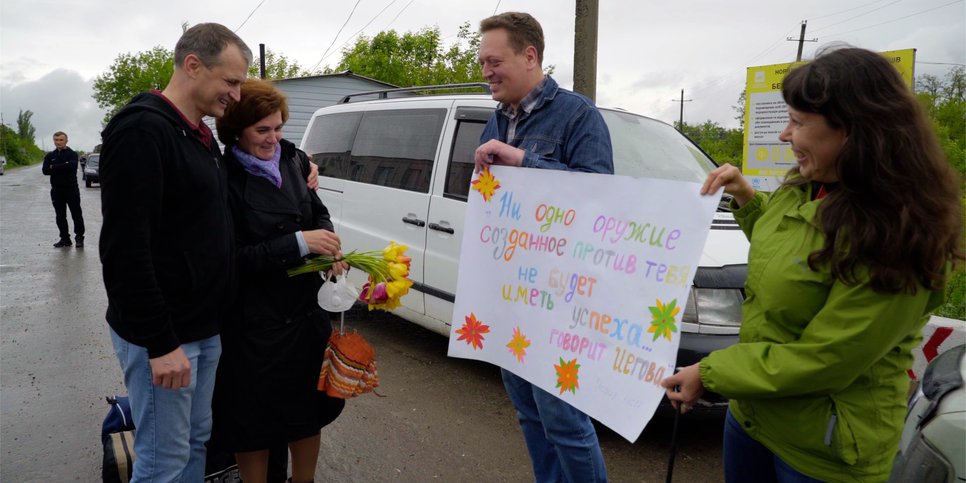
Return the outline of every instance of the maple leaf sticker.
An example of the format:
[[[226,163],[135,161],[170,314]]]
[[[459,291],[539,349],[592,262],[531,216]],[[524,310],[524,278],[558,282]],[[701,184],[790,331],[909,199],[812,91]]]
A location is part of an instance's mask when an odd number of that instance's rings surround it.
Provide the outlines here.
[[[560,357],[560,365],[554,364],[557,376],[556,387],[560,389],[560,394],[569,391],[575,394],[577,389],[579,389],[579,370],[580,366],[575,359],[569,361],[565,361]]]
[[[516,327],[513,332],[513,335],[510,341],[506,346],[513,355],[517,358],[518,362],[523,363],[527,352],[527,348],[531,345],[531,340],[526,337],[521,331],[520,327]]]
[[[678,332],[676,324],[675,317],[680,311],[680,307],[676,307],[676,299],[672,300],[669,304],[663,304],[660,299],[656,299],[656,306],[648,307],[652,317],[651,325],[647,331],[654,334],[652,341],[656,341],[659,337],[663,336],[670,341],[672,340],[672,332]]]
[[[490,330],[489,326],[484,324],[476,319],[475,314],[471,312],[470,316],[466,316],[464,325],[456,331],[460,336],[457,340],[465,341],[469,345],[478,350],[483,348],[484,334],[488,334]]]
[[[479,173],[478,179],[472,181],[471,185],[472,189],[478,191],[483,197],[486,202],[490,201],[496,190],[500,188],[500,182],[490,173],[489,166]]]

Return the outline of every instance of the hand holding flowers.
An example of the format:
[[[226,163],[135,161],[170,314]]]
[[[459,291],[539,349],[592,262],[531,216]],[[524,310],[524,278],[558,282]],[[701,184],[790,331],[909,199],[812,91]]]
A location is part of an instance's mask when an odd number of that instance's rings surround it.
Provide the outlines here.
[[[392,242],[382,251],[359,252],[355,251],[341,256],[321,255],[308,261],[301,266],[288,270],[288,275],[293,276],[321,271],[327,271],[340,264],[359,269],[367,273],[369,277],[361,292],[359,299],[368,304],[370,310],[375,309],[392,310],[400,305],[400,299],[407,293],[412,284],[408,277],[411,259],[403,254],[409,247]]]

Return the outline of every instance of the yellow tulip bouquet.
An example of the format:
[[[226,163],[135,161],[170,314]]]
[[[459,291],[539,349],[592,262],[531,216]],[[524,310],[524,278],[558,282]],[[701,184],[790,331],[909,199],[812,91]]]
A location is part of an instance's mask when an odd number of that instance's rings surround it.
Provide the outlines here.
[[[329,270],[337,262],[345,262],[351,267],[364,271],[368,274],[368,280],[364,285],[359,297],[360,301],[365,302],[370,310],[379,309],[390,311],[398,307],[403,296],[407,294],[413,283],[408,277],[412,259],[404,254],[408,247],[391,241],[382,251],[351,252],[338,259],[331,256],[319,256],[307,261],[303,265],[287,270],[288,275],[292,276]]]

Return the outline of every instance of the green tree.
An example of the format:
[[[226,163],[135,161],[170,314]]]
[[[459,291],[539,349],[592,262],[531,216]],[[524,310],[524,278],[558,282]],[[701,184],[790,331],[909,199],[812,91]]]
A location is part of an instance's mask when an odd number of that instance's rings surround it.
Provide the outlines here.
[[[936,133],[939,138],[948,159],[953,166],[962,176],[966,177],[966,68],[960,66],[953,69],[942,79],[929,75],[923,75],[916,78],[917,97],[930,115]]]
[[[358,39],[353,46],[344,49],[342,59],[335,69],[326,69],[326,73],[349,70],[355,73],[400,86],[412,86],[475,82],[483,82],[482,75],[477,60],[480,38],[480,34],[469,29],[471,25],[467,22],[460,26],[456,42],[448,47],[443,46],[438,27],[424,28],[416,32],[408,32],[400,35],[394,30],[380,32],[371,38],[363,36]]]
[[[108,110],[104,119],[105,123],[137,94],[152,89],[164,90],[172,75],[174,66],[173,59],[173,52],[161,46],[156,46],[150,50],[135,54],[125,53],[118,56],[106,72],[95,79],[93,97],[99,106]]]
[[[134,54],[128,53],[119,55],[107,71],[95,79],[93,97],[100,107],[109,109],[103,120],[104,124],[136,95],[151,89],[163,90],[170,80],[174,69],[173,51],[157,46],[152,49]],[[274,79],[311,75],[314,73],[303,69],[298,63],[289,59],[284,54],[278,54],[266,49],[266,68],[267,78]],[[259,63],[256,58],[249,70],[249,76],[258,77]],[[183,30],[188,27],[184,23]]]
[[[966,179],[966,68],[960,66],[953,69],[942,79],[931,75],[923,75],[916,78],[917,97],[931,117],[934,129],[939,139],[947,158],[951,164],[960,174],[962,181]],[[945,303],[936,311],[937,315],[959,319],[966,319],[966,268],[961,263],[951,276],[947,284]],[[963,206],[966,211],[966,196],[963,197]],[[966,188],[966,180],[962,185]]]
[[[684,123],[683,133],[702,148],[707,154],[719,164],[729,163],[736,166],[740,169],[742,164],[743,129],[727,129],[712,121],[708,120],[701,124],[695,125]],[[679,128],[676,121],[674,127]]]
[[[276,53],[270,49],[266,49],[265,57],[266,61],[266,79],[281,79],[310,76],[318,74],[320,72],[305,69],[295,61],[288,58],[283,54]],[[249,77],[259,78],[260,73],[260,59],[256,57],[249,69]]]
[[[33,144],[35,143],[36,128],[32,125],[31,120],[34,113],[29,110],[20,110],[17,119],[17,132],[19,137],[23,140]]]
[[[746,96],[746,91],[747,90],[743,89],[738,97],[736,105],[731,106],[736,113],[735,119],[743,125],[744,121],[745,114]]]
[[[43,159],[43,151],[35,145],[33,141],[28,141],[22,138],[15,130],[4,124],[0,126],[0,153],[5,156],[9,165],[26,165],[39,162]]]

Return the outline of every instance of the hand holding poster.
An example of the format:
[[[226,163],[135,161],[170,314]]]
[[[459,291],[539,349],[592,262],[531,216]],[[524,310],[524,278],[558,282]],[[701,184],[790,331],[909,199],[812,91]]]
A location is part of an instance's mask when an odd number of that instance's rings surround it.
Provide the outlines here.
[[[467,207],[449,355],[491,362],[510,371],[566,401],[632,441],[636,440],[663,398],[662,378],[673,373],[680,336],[679,323],[720,196],[700,196],[700,184],[618,176],[494,166],[475,177]]]

